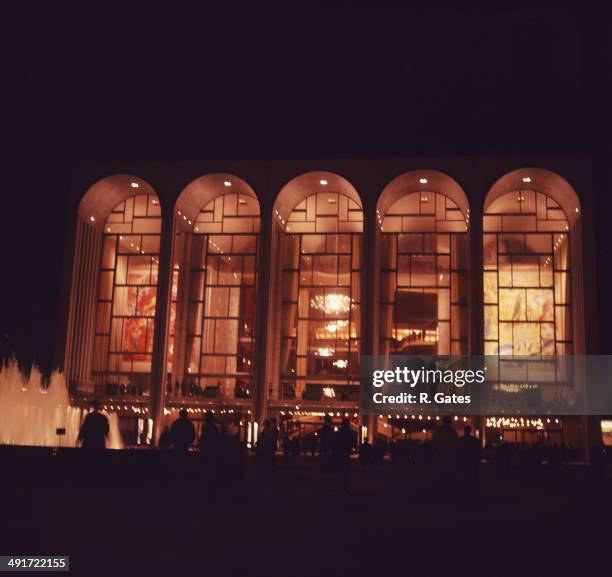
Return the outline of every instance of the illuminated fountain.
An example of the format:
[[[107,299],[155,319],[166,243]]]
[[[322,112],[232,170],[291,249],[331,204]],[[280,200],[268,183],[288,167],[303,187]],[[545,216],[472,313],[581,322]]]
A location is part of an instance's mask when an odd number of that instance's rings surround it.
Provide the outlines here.
[[[28,378],[19,370],[16,360],[0,367],[0,444],[36,446],[65,447],[75,447],[81,423],[88,411],[71,405],[67,387],[63,373],[53,371],[48,387],[42,387],[42,375],[36,367],[32,368]],[[117,413],[105,413],[109,420],[110,432],[107,441],[107,448],[120,449],[123,445],[119,431]],[[57,435],[57,429],[65,429],[65,434],[61,436]]]

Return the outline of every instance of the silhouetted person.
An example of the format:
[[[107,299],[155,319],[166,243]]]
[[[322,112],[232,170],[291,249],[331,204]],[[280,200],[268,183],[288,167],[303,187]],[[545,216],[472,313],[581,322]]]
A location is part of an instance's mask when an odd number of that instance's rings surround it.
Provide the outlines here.
[[[450,495],[453,485],[457,454],[457,444],[458,438],[456,433],[452,426],[452,418],[446,415],[443,420],[443,424],[441,428],[436,429],[433,436],[433,449],[434,479],[436,484],[446,493]]]
[[[273,474],[273,462],[275,450],[274,435],[269,420],[265,420],[257,441],[256,450],[256,467],[259,473]]]
[[[387,442],[382,439],[377,439],[373,447],[373,465],[376,471],[380,471],[383,466],[385,453],[387,448]]]
[[[351,455],[354,443],[353,436],[350,426],[350,422],[348,418],[343,418],[340,429],[334,433],[333,456],[337,474],[338,488],[340,493],[344,495],[348,494],[348,480],[350,471]]]
[[[244,444],[241,438],[241,416],[236,412],[233,417],[232,422],[228,424],[222,432],[221,437],[222,442],[221,457],[226,479],[231,482],[236,482],[243,481],[245,476],[245,463]]]
[[[595,482],[602,483],[605,481],[607,470],[607,458],[605,446],[602,443],[594,446],[593,451],[592,449],[590,464],[592,477]]]
[[[275,464],[275,460],[276,450],[278,445],[279,431],[276,418],[270,418],[270,427],[269,431],[271,439],[268,455],[268,465],[271,471],[273,472]]]
[[[202,428],[201,436],[199,442],[200,454],[203,464],[207,473],[213,478],[218,474],[218,470],[221,458],[222,448],[222,438],[212,413],[206,413],[204,424]]]
[[[292,460],[294,463],[298,461],[300,456],[302,447],[301,448],[302,442],[301,435],[298,433],[292,437],[290,446],[291,456]]]
[[[553,474],[559,474],[561,466],[562,458],[561,450],[557,444],[553,444],[553,445],[549,447],[548,452],[547,458],[549,471]]]
[[[285,465],[289,465],[291,461],[291,439],[288,431],[283,435],[282,444],[283,458],[283,462]]]
[[[172,445],[172,436],[170,432],[170,428],[167,426],[165,426],[160,436],[158,443],[158,448],[170,448]]]
[[[367,439],[363,439],[365,440],[359,445],[359,457],[361,468],[362,473],[366,474],[370,472],[372,468],[374,461],[374,447],[369,443]]]
[[[324,478],[324,482],[326,486],[333,466],[333,456],[334,434],[332,423],[331,415],[325,415],[323,427],[321,428],[320,433],[319,453],[320,457],[320,468]]]
[[[100,404],[96,399],[91,403],[92,411],[86,416],[79,432],[78,440],[81,441],[81,448],[93,450],[105,450],[106,438],[108,437],[110,428],[108,418],[100,412]]]
[[[397,460],[400,453],[400,445],[398,441],[392,441],[390,444],[390,458],[392,463],[395,464]]]
[[[480,440],[471,434],[473,429],[467,424],[464,428],[464,436],[458,440],[458,456],[459,468],[466,490],[471,493],[476,492],[478,487],[479,472],[479,468],[481,456],[481,447]]]
[[[174,450],[181,453],[185,453],[192,444],[196,435],[195,428],[188,416],[187,410],[183,409],[179,413],[179,418],[173,422],[170,431],[171,439]]]
[[[314,457],[318,450],[319,439],[317,435],[313,433],[307,437],[309,441],[308,445],[308,449],[311,457]],[[306,447],[304,447],[304,453],[306,454],[307,452]]]

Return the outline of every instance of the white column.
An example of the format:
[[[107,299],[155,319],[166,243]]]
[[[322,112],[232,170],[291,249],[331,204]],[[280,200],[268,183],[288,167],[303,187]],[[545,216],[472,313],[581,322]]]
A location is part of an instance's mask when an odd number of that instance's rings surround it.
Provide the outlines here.
[[[80,386],[84,383],[91,383],[92,375],[92,363],[95,327],[97,294],[103,233],[99,226],[79,220],[77,224],[71,286],[69,298],[69,309],[66,344],[64,363],[64,370],[69,384]]]
[[[374,355],[378,354],[379,330],[379,314],[380,310],[379,295],[379,250],[380,236],[377,229],[376,216],[376,206],[375,202],[364,204],[364,228],[361,261],[362,268],[361,273],[361,294],[360,298],[362,326],[361,333],[361,355]],[[371,444],[375,441],[378,418],[374,415],[360,415],[360,426],[367,426],[367,439]],[[376,199],[376,194],[371,196]]]
[[[169,211],[162,211],[162,225],[159,261],[157,295],[155,317],[155,325],[152,367],[150,381],[150,401],[149,416],[153,421],[153,442],[156,446],[163,424],[165,397],[165,389],[167,366],[167,353],[169,320],[171,299],[172,270],[172,256],[174,240],[174,219],[172,213],[168,214]]]
[[[261,424],[267,416],[269,399],[268,388],[272,378],[273,357],[268,353],[274,350],[275,340],[279,337],[273,329],[272,318],[275,304],[274,299],[275,292],[271,277],[274,273],[276,262],[272,240],[272,230],[273,224],[270,212],[267,208],[261,217],[258,257],[258,277],[256,316],[254,384],[254,403],[255,421]]]

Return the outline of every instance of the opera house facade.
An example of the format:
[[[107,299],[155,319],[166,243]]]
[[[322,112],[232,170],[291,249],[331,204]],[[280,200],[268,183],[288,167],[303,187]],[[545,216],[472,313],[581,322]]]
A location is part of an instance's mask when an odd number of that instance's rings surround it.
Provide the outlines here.
[[[220,419],[238,419],[250,444],[266,417],[314,431],[324,414],[349,418],[362,436],[429,438],[436,419],[362,416],[359,407],[360,359],[365,355],[509,355],[523,358],[595,353],[594,268],[590,162],[581,156],[469,156],[461,157],[214,162],[83,167],[74,173],[66,258],[66,283],[61,306],[65,312],[58,342],[59,355],[74,401],[85,404],[96,398],[119,415],[124,440],[131,444],[152,443],[180,408],[187,408],[196,422],[213,409]],[[532,442],[544,439],[586,449],[591,423],[584,417],[502,419],[492,416],[471,419],[481,435],[494,434],[510,441]]]

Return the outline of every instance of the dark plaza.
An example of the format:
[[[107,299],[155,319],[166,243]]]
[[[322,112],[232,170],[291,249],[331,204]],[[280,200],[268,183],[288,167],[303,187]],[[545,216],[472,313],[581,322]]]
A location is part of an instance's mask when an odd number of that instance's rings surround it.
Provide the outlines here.
[[[126,10],[122,17],[33,10],[14,13],[15,71],[28,71],[18,99],[10,187],[2,199],[3,282],[0,389],[0,489],[6,498],[0,553],[13,559],[13,571],[34,556],[70,556],[70,572],[86,575],[252,574],[341,575],[416,569],[428,575],[595,574],[612,569],[606,552],[610,514],[612,422],[607,355],[612,351],[609,254],[611,157],[608,140],[609,21],[595,13],[554,11],[414,12],[349,8],[338,12],[234,13],[204,9],[192,18]],[[486,359],[499,370],[485,400],[448,371],[449,385],[426,395],[417,379],[396,397],[381,387],[379,408],[365,402],[367,379],[408,377],[407,359],[428,359],[429,369],[448,368],[447,359]]]

